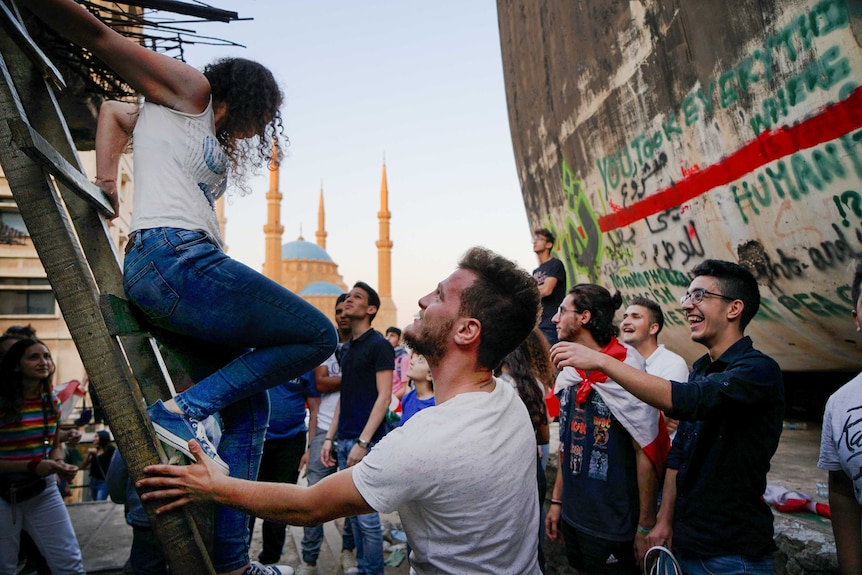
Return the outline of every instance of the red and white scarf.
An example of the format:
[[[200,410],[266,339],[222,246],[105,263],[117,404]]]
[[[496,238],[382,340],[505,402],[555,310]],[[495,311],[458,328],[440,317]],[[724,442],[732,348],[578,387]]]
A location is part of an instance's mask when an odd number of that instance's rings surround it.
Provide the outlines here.
[[[650,459],[658,472],[662,474],[670,446],[670,442],[663,416],[659,410],[641,401],[598,370],[587,373],[583,370],[566,367],[557,377],[554,393],[558,395],[563,390],[578,384],[575,400],[578,405],[584,404],[594,386],[613,414]],[[645,372],[645,361],[636,350],[612,337],[610,343],[599,351],[620,361]]]

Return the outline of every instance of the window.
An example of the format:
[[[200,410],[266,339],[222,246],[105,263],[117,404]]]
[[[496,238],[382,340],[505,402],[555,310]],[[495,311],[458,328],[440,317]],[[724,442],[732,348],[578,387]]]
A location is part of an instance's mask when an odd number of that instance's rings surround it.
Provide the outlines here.
[[[11,201],[0,200],[0,243],[10,245],[23,244],[25,238],[29,235],[23,220],[16,205]]]
[[[55,315],[55,299],[50,284],[46,278],[0,278],[0,315]]]

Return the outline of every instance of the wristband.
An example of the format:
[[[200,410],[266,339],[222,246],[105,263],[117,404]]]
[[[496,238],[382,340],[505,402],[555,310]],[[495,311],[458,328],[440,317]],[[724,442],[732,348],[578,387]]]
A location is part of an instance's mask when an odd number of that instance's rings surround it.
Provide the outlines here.
[[[357,439],[356,445],[357,445],[362,448],[367,450],[369,447],[369,443],[368,441],[364,441],[360,439]]]
[[[651,529],[645,528],[638,524],[637,529],[637,533],[643,535],[647,535],[650,533]]]
[[[112,183],[116,183],[116,180],[112,178],[101,178],[97,176],[97,177],[94,178],[94,182],[99,183],[97,182]]]
[[[558,505],[562,506],[562,501],[558,499],[551,499],[550,502],[551,505]]]
[[[324,441],[328,441],[332,442],[334,440],[330,437],[325,437]]]
[[[28,462],[27,467],[28,472],[32,474],[37,474],[36,471],[37,466],[41,463],[42,459],[41,457],[34,457]]]

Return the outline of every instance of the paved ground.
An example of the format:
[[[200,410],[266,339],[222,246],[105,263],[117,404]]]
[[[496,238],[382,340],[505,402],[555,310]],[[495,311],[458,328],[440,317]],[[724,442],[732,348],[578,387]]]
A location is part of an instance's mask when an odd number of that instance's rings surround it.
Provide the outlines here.
[[[123,566],[127,558],[132,539],[132,529],[125,523],[122,506],[107,502],[87,502],[68,505],[74,527],[83,552],[85,568],[89,574],[118,575],[123,574]],[[341,545],[342,519],[324,525],[325,540],[318,565],[320,575],[342,575],[338,561]],[[295,567],[300,561],[299,547],[304,532],[301,527],[290,527],[282,562]],[[261,549],[261,521],[256,521],[251,546],[251,557],[256,558]],[[409,571],[406,559],[397,567],[386,566],[385,575],[407,575]],[[383,527],[400,526],[397,514],[382,515]],[[385,559],[391,555],[386,552]]]
[[[131,530],[123,520],[122,507],[108,502],[71,504],[69,509],[84,555],[85,566],[88,572],[112,575],[121,573],[131,541]],[[785,429],[768,478],[769,483],[783,486],[790,490],[806,492],[821,502],[827,502],[825,496],[818,496],[817,484],[826,482],[826,473],[816,467],[819,444],[820,430],[817,424],[808,423],[806,429]],[[337,564],[337,555],[340,550],[340,521],[325,525],[326,542],[319,562],[321,575],[340,575],[341,571]],[[827,547],[832,544],[829,522],[811,514],[781,516],[776,522],[776,530],[780,521],[792,521],[819,532],[827,539]],[[282,561],[295,566],[299,561],[299,545],[302,535],[301,528],[292,527]],[[565,562],[560,549],[548,548],[549,562],[548,575],[572,573]],[[252,543],[252,557],[256,556],[261,547],[260,530],[261,521],[257,523]],[[387,567],[386,575],[404,575],[408,573],[406,559],[398,568]],[[384,516],[384,521],[398,522],[397,514]]]

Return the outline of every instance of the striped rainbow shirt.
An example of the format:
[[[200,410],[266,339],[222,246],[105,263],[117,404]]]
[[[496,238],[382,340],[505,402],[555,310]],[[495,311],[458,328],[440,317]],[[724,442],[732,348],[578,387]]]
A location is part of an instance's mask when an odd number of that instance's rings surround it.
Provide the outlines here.
[[[43,428],[44,424],[41,398],[24,400],[21,413],[22,417],[21,422],[12,422],[0,427],[0,459],[9,460],[25,461],[43,455]],[[53,443],[53,439],[57,429],[59,420],[60,404],[56,395],[52,395],[52,399],[56,405],[57,415],[48,413],[48,422],[49,440]]]

